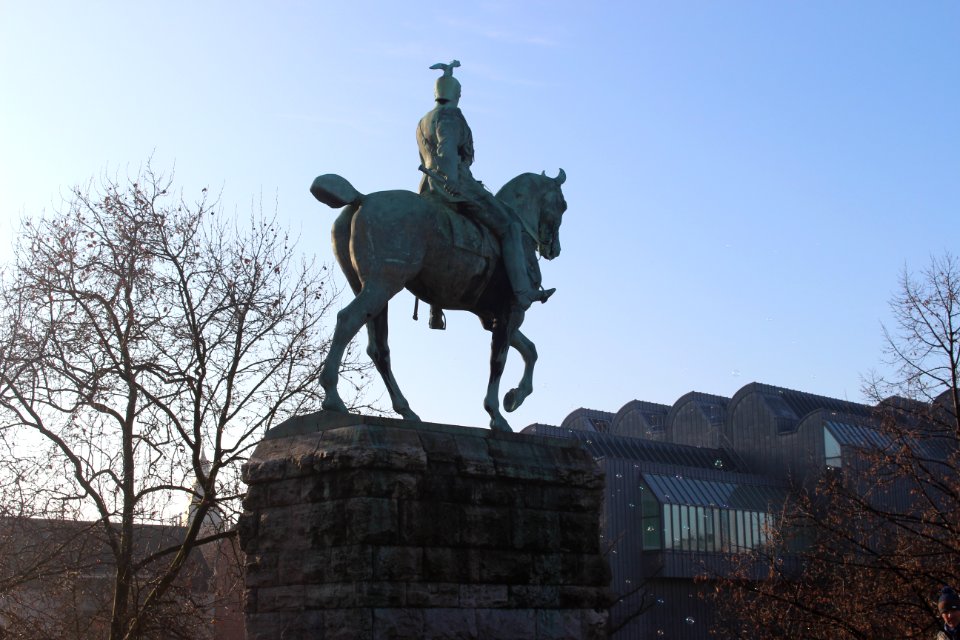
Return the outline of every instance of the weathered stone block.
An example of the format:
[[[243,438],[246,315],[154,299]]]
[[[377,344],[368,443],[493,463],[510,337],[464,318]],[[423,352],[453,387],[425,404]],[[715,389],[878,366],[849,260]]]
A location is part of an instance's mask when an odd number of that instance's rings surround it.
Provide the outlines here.
[[[457,582],[468,581],[470,578],[468,550],[462,548],[442,547],[425,547],[423,551],[423,570],[422,579],[431,582]]]
[[[559,591],[560,607],[566,609],[606,609],[610,604],[609,590],[605,588],[581,586],[577,585],[559,586]]]
[[[291,613],[287,612],[277,613],[248,613],[246,617],[246,628],[247,640],[275,640],[279,638],[289,638],[299,640],[303,638],[304,630],[304,620],[301,613]]]
[[[454,608],[459,606],[460,600],[460,583],[436,583],[412,582],[406,584],[406,606],[414,608]]]
[[[486,552],[472,552],[478,556],[479,564],[479,581],[484,583],[505,584],[509,585],[529,583],[534,573],[532,556],[528,553],[513,551],[498,550]]]
[[[599,543],[600,537],[599,522],[592,512],[564,513],[557,514],[559,522],[558,530],[560,534],[559,542],[561,549],[565,551],[587,553],[599,553]]]
[[[373,638],[373,609],[367,608],[348,608],[344,609],[329,609],[324,611],[322,635],[314,636],[327,640],[369,640]],[[277,639],[283,636],[276,636]]]
[[[598,554],[581,554],[567,553],[561,555],[561,585],[604,585],[609,584],[610,576],[607,562]]]
[[[460,473],[466,476],[496,476],[496,469],[489,453],[486,440],[478,438],[457,438],[456,442],[459,455],[457,459],[457,467]]]
[[[343,583],[336,582],[330,583],[305,585],[304,591],[305,609],[312,610],[350,608],[358,606],[359,600],[354,583]]]
[[[473,584],[465,584],[460,586],[459,601],[460,608],[484,608],[482,609],[505,607],[509,604],[508,589],[507,585]]]
[[[355,584],[358,602],[358,606],[370,608],[391,607],[402,607],[405,602],[406,585],[401,582],[391,582],[366,581]]]
[[[374,632],[373,636],[375,640],[398,640],[424,637],[424,611],[419,609],[404,608],[404,609],[389,608],[374,610],[374,620],[373,624]]]
[[[268,586],[278,584],[278,568],[279,558],[278,554],[265,554],[257,552],[247,554],[245,561],[245,582],[246,586],[251,587]]]
[[[540,609],[537,613],[537,638],[582,638],[583,621],[580,610]]]
[[[378,547],[374,553],[374,579],[379,580],[414,581],[423,575],[423,549],[418,547],[394,546]]]
[[[259,610],[272,612],[291,611],[301,611],[305,609],[304,585],[286,585],[271,587],[260,587],[257,591],[257,605]]]
[[[423,610],[424,622],[424,630],[422,638],[426,640],[461,640],[465,638],[479,638],[476,621],[476,612],[472,609],[448,608],[432,608]]]
[[[461,544],[476,548],[510,548],[512,525],[509,509],[499,507],[490,507],[470,505],[461,507]]]
[[[542,508],[567,512],[600,512],[602,505],[602,495],[599,491],[570,485],[551,485],[543,487],[542,498]]]
[[[359,543],[396,544],[400,542],[400,532],[396,501],[384,498],[356,497],[345,501],[344,512],[346,527],[343,540]]]
[[[558,609],[560,605],[559,587],[555,585],[547,585],[538,584],[534,585],[510,585],[509,590],[509,607],[520,609]]]
[[[359,425],[338,414],[327,429],[313,429],[316,417],[306,416],[285,430],[289,437],[265,439],[243,469],[250,484],[240,528],[241,545],[247,553],[246,598],[249,638],[314,640],[384,638],[530,638],[538,640],[598,638],[604,622],[591,608],[605,606],[609,573],[599,551],[599,523],[602,477],[591,458],[574,443],[553,443],[521,435],[428,424],[413,426],[379,418]]]
[[[266,497],[260,501],[272,507],[277,507],[291,505],[298,505],[302,503],[303,478],[294,478],[271,483],[267,487]]]
[[[518,549],[524,549],[553,551],[559,549],[562,534],[560,514],[555,511],[538,509],[515,509],[511,512],[512,526],[512,546]]]
[[[325,574],[326,582],[339,582],[372,580],[374,576],[373,547],[366,545],[352,545],[329,548],[329,565]]]
[[[536,632],[536,612],[528,609],[478,609],[476,613],[478,638],[496,638],[500,640],[524,640],[537,637]]]
[[[455,463],[461,455],[459,451],[455,437],[448,433],[441,433],[426,431],[421,431],[419,434],[420,441],[423,448],[427,455],[429,465],[435,469],[439,467],[444,463]]]
[[[431,502],[408,500],[401,500],[396,503],[399,531],[398,543],[413,546],[447,546],[460,544],[460,534],[462,530],[459,511],[455,504],[443,502]]]

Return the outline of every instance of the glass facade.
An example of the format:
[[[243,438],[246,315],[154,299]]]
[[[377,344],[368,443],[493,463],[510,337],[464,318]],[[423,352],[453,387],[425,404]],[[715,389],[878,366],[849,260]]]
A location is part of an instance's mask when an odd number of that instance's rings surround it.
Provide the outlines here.
[[[663,548],[669,550],[731,553],[755,548],[767,544],[769,537],[769,528],[773,523],[771,514],[755,511],[721,509],[686,505],[662,504],[664,542]],[[644,550],[656,548],[647,545],[647,535],[644,535]]]
[[[643,550],[665,549],[679,551],[734,553],[763,546],[768,542],[770,528],[774,525],[772,515],[767,512],[769,505],[781,504],[783,498],[775,495],[779,490],[768,487],[649,474],[643,474],[641,508]]]

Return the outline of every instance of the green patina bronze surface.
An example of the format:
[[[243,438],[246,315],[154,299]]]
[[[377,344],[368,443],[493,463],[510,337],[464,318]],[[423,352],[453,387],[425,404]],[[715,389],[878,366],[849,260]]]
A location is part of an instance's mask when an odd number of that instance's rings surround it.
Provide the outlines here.
[[[542,290],[536,252],[548,260],[560,254],[559,229],[566,206],[561,187],[566,177],[562,169],[556,178],[528,173],[512,179],[494,197],[469,173],[473,158],[472,134],[458,106],[461,85],[451,74],[458,62],[433,66],[444,71],[436,86],[436,106],[418,123],[417,138],[423,175],[419,194],[400,190],[361,194],[345,179],[333,174],[321,175],[312,183],[311,192],[324,205],[343,208],[334,224],[332,233],[335,255],[356,297],[339,313],[333,341],[321,374],[326,411],[348,412],[337,390],[340,364],[347,345],[365,324],[368,331],[368,352],[385,383],[395,411],[405,419],[418,421],[392,374],[387,337],[387,304],[404,287],[433,307],[434,328],[442,328],[436,320],[441,309],[472,311],[492,334],[490,377],[484,403],[493,429],[509,431],[509,425],[500,412],[499,385],[509,347],[515,347],[526,363],[520,384],[505,395],[505,409],[515,410],[531,392],[536,349],[519,330],[526,310],[533,301],[545,302],[554,289]]]

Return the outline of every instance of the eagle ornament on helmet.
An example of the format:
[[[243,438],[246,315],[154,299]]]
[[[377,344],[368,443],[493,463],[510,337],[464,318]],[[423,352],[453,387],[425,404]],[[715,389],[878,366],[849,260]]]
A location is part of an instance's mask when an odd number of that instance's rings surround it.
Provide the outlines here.
[[[453,69],[460,66],[459,60],[453,60],[449,64],[441,63],[436,63],[429,68],[443,71],[442,76],[437,79],[435,87],[435,100],[440,103],[457,102],[461,94],[461,86],[459,82],[453,75]]]

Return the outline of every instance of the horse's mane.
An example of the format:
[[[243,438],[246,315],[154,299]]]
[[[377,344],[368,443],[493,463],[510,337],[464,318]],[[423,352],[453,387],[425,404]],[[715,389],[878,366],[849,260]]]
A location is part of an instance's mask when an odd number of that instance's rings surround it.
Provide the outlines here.
[[[496,193],[496,197],[514,210],[519,216],[528,219],[530,223],[535,223],[536,217],[539,213],[538,203],[546,185],[556,184],[552,179],[544,175],[528,172],[519,175],[510,180]]]
[[[522,195],[523,187],[528,183],[536,183],[538,179],[544,178],[544,176],[530,172],[525,172],[513,178],[503,185],[499,191],[495,194],[497,198],[506,200],[516,198]]]

